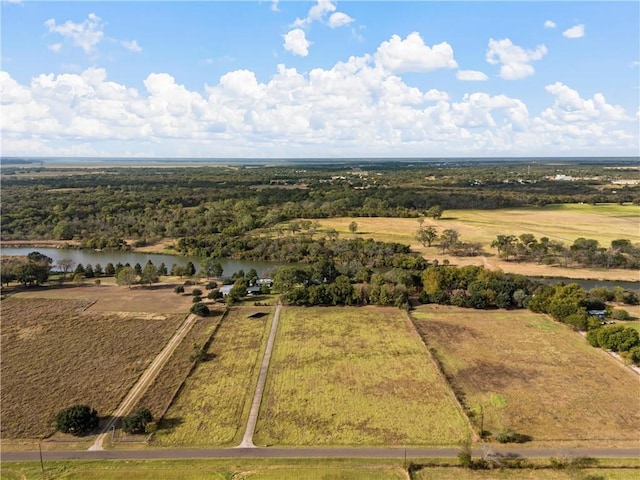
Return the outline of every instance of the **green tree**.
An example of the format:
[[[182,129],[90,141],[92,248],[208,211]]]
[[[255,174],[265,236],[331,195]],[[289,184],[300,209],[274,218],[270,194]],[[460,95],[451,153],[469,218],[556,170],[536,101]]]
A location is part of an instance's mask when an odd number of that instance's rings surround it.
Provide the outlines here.
[[[116,271],[114,266],[113,263],[109,262],[108,262],[105,267],[105,272],[104,270],[105,276],[115,276]]]
[[[136,282],[137,276],[133,268],[129,266],[130,267],[124,267],[117,273],[116,278],[116,283],[119,285],[125,285],[131,288],[131,285]]]
[[[140,434],[145,433],[147,424],[153,421],[153,417],[151,412],[148,408],[140,407],[123,419],[123,430],[128,433],[133,434]]]
[[[349,230],[355,237],[358,227],[358,226],[357,222],[353,221],[349,224]]]
[[[204,317],[208,316],[210,312],[209,308],[205,304],[201,303],[196,303],[194,304],[193,304],[190,310],[191,313],[199,316]]]
[[[81,435],[97,428],[99,421],[97,411],[84,404],[78,404],[62,410],[56,415],[56,427],[58,431],[75,435]]]
[[[205,259],[201,262],[201,267],[204,272],[208,278],[214,277],[215,278],[220,278],[223,272],[223,268],[219,258],[214,257],[210,256]]]
[[[441,218],[444,211],[442,207],[439,205],[434,205],[427,210],[427,216],[429,216],[437,220]]]
[[[141,283],[148,284],[150,288],[151,285],[159,280],[158,269],[151,263],[147,263],[142,270],[141,275]]]
[[[418,230],[415,238],[424,246],[431,247],[432,243],[437,237],[437,232],[435,228],[431,226],[426,228],[422,228],[422,227]]]
[[[440,239],[440,246],[443,253],[452,248],[459,240],[459,234],[457,230],[453,229],[447,229],[442,232]]]
[[[196,271],[195,265],[190,261],[189,261],[186,266],[185,269],[185,274],[190,277],[195,275]]]

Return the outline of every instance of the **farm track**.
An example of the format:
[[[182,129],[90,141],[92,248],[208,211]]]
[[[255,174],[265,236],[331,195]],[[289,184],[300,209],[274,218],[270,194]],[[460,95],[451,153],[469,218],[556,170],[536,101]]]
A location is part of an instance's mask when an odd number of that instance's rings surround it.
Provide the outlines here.
[[[282,303],[278,302],[274,315],[261,366],[261,368],[252,403],[245,432],[241,444],[236,448],[256,448],[253,442],[253,438],[261,404],[268,371],[276,335]]]
[[[115,424],[119,419],[128,414],[133,407],[147,390],[175,350],[191,329],[197,318],[195,314],[190,314],[178,329],[174,335],[141,376],[118,407],[111,415],[110,419],[89,449],[91,451],[99,451],[104,450],[103,443],[110,429],[114,428]]]

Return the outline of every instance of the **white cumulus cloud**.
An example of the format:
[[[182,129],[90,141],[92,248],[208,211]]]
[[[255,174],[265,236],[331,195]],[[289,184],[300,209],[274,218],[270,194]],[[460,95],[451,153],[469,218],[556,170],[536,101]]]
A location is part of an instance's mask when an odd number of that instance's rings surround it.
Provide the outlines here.
[[[95,47],[104,37],[104,25],[101,19],[95,13],[90,13],[87,18],[81,23],[75,23],[69,20],[62,24],[57,24],[55,19],[52,18],[44,22],[50,33],[56,33],[72,41],[73,45],[82,48],[85,53],[91,53]]]
[[[291,52],[295,55],[302,56],[307,56],[309,52],[308,50],[311,43],[306,39],[306,35],[303,30],[298,28],[290,31],[287,34],[283,35],[284,41],[284,49]]]
[[[143,50],[142,49],[135,39],[132,41],[121,41],[122,46],[129,50],[133,52],[140,52]]]
[[[454,58],[453,48],[446,42],[442,42],[431,47],[425,44],[419,33],[413,32],[403,40],[397,35],[393,35],[388,41],[384,41],[378,48],[375,54],[376,63],[391,72],[415,72],[430,71],[443,68],[454,68],[458,66]]]
[[[56,44],[52,44],[48,45],[48,49],[55,53],[59,53],[60,52],[62,48],[62,44],[60,43],[54,43]]]
[[[551,29],[556,28],[556,23],[551,20],[546,20],[544,23],[544,28],[548,28]]]
[[[456,73],[456,79],[464,81],[484,81],[488,79],[488,76],[482,72],[478,71],[470,70],[458,70]]]
[[[578,24],[568,29],[563,32],[563,36],[567,38],[573,39],[582,38],[585,34],[585,28],[583,24]]]
[[[521,79],[533,75],[535,71],[530,62],[539,60],[547,53],[547,49],[545,45],[538,45],[535,50],[526,50],[519,46],[513,44],[510,39],[494,40],[492,37],[489,41],[486,57],[487,62],[494,65],[501,64],[500,73],[500,77],[506,80],[512,80]]]
[[[327,23],[329,27],[333,28],[337,28],[351,23],[355,20],[346,14],[341,12],[336,12],[331,15]]]

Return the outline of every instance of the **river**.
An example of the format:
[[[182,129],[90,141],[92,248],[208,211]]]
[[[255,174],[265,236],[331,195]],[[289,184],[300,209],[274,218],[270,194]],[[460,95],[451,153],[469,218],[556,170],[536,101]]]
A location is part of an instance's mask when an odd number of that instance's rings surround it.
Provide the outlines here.
[[[190,260],[199,272],[201,258],[175,255],[120,251],[96,251],[89,249],[68,249],[28,247],[10,247],[1,249],[2,255],[26,255],[31,252],[37,251],[52,258],[55,266],[61,259],[71,259],[75,265],[82,263],[83,265],[100,263],[103,268],[110,262],[115,265],[119,262],[123,264],[129,263],[132,267],[138,262],[142,267],[150,260],[157,266],[164,262],[169,272],[173,264],[185,266]],[[248,271],[253,268],[257,271],[258,275],[263,278],[269,277],[282,263],[259,261],[245,261],[226,259],[221,259],[224,276],[229,276],[240,270]],[[562,282],[567,283],[576,283],[588,290],[597,287],[603,287],[612,288],[616,286],[640,292],[640,282],[605,280],[591,280],[554,277],[536,278],[532,277],[533,280],[539,280],[548,283]]]

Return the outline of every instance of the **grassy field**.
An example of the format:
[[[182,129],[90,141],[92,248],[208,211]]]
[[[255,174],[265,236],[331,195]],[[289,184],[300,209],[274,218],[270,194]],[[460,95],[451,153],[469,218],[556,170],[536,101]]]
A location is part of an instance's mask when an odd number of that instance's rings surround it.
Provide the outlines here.
[[[640,206],[607,204],[599,205],[569,204],[530,208],[487,210],[446,210],[440,220],[425,218],[424,227],[434,226],[439,233],[446,229],[454,229],[459,232],[461,241],[482,243],[487,256],[460,258],[442,254],[438,246],[424,247],[413,238],[420,225],[416,218],[388,218],[380,217],[336,218],[320,220],[320,232],[334,227],[343,239],[353,237],[348,225],[354,220],[358,225],[357,236],[410,245],[412,249],[423,254],[427,259],[450,260],[452,264],[464,265],[473,264],[515,273],[542,276],[565,276],[571,278],[592,278],[636,281],[640,280],[638,272],[633,270],[613,270],[564,268],[528,263],[507,262],[498,258],[496,250],[490,247],[491,242],[500,234],[515,234],[531,233],[538,239],[545,236],[562,242],[568,246],[576,239],[581,237],[598,240],[601,246],[608,247],[613,239],[628,238],[634,243],[640,242]]]
[[[198,365],[186,382],[165,416],[165,420],[155,439],[155,444],[165,446],[230,446],[239,443],[243,435],[262,357],[263,345],[272,314],[272,307],[235,307],[230,310],[217,331],[208,351],[212,358]],[[249,317],[257,312],[257,316]]]
[[[476,425],[482,417],[484,429],[494,434],[510,429],[533,437],[534,441],[550,444],[560,441],[562,445],[636,445],[640,428],[640,410],[639,406],[640,380],[633,372],[598,349],[592,347],[578,334],[544,316],[527,311],[481,311],[431,305],[420,307],[412,313],[420,332],[437,354],[454,386],[463,393],[466,405],[477,413]]]
[[[377,460],[371,459],[283,459],[279,460],[241,459],[221,459],[217,460],[93,461],[67,461],[45,462],[44,476],[39,462],[2,463],[1,480],[118,480],[124,478],[143,480],[332,480],[402,480],[410,478],[400,459]],[[553,470],[548,468],[538,469],[474,471],[451,466],[441,466],[450,462],[431,459],[423,463],[428,466],[412,474],[414,480],[578,480],[590,478],[601,478],[609,480],[636,480],[640,471],[638,466],[627,462],[628,468],[619,468],[601,460],[596,468],[583,469]]]
[[[469,434],[467,423],[446,384],[431,361],[428,352],[402,312],[392,308],[306,308],[286,307],[282,313],[254,441],[258,445],[403,445],[420,444],[443,445],[455,444]]]
[[[162,348],[185,317],[185,313],[149,314],[122,312],[103,313],[91,311],[96,304],[89,300],[28,298],[18,294],[2,301],[1,336],[2,362],[1,367],[2,387],[1,392],[2,438],[34,438],[51,435],[55,429],[55,415],[61,409],[76,403],[87,403],[102,416],[108,415],[117,405],[152,359]]]
[[[190,371],[193,364],[189,358],[194,349],[193,344],[204,346],[220,321],[223,311],[210,305],[211,313],[208,317],[199,319],[181,343],[176,349],[146,393],[141,397],[137,406],[149,408],[156,420],[160,418],[169,407],[175,395]]]

